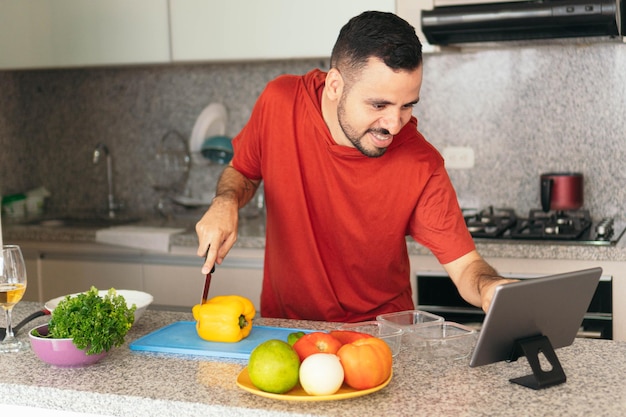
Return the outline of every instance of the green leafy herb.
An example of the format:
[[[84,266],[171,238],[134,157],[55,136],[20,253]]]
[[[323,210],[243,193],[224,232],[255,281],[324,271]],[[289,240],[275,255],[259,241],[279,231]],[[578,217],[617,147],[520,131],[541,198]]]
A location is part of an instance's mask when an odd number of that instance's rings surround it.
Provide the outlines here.
[[[71,338],[78,349],[86,349],[86,354],[95,354],[110,350],[114,346],[119,346],[123,344],[125,336],[134,322],[134,313],[136,306],[128,307],[123,296],[117,294],[114,288],[109,289],[107,294],[101,297],[95,287],[92,288],[87,292],[72,296],[66,296],[53,311],[48,327],[50,338]]]

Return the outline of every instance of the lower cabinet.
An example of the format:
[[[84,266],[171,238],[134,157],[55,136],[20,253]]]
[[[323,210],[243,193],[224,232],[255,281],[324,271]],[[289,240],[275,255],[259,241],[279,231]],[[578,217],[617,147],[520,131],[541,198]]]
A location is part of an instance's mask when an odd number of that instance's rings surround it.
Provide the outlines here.
[[[190,307],[200,303],[206,277],[200,273],[200,266],[179,266],[143,264],[144,280],[144,290],[154,296],[154,305],[173,307]],[[239,295],[249,298],[254,304],[256,309],[260,312],[260,299],[263,270],[258,268],[232,267],[219,265],[213,273],[208,298],[220,295]]]
[[[39,259],[38,252],[33,250],[22,248],[22,253],[24,258],[27,276],[27,287],[22,300],[29,301],[41,301],[41,290],[38,271]]]
[[[87,249],[70,245],[59,245],[52,248],[21,244],[26,258],[28,277],[28,286],[24,299],[44,303],[51,299],[69,294],[85,291],[94,286],[100,290],[112,288],[146,291],[154,297],[153,307],[158,308],[189,309],[201,301],[206,276],[201,273],[201,259],[193,254],[157,254],[138,251],[112,250],[103,251],[97,246]],[[260,298],[263,274],[263,250],[234,248],[221,265],[217,265],[211,283],[209,298],[219,295],[237,294],[249,298],[260,312]]]
[[[100,290],[105,290],[111,288],[137,290],[143,290],[142,277],[142,265],[130,263],[101,260],[81,260],[57,258],[49,259],[44,257],[41,261],[42,292],[44,297],[44,301],[69,294],[86,291],[94,286]]]

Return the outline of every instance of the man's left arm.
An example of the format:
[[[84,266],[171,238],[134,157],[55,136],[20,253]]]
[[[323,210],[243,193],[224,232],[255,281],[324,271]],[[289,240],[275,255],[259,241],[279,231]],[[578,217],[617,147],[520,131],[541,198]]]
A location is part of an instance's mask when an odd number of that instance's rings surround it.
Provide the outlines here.
[[[483,309],[483,311],[487,312],[491,303],[495,288],[498,285],[515,281],[516,280],[504,278],[498,275],[497,271],[486,262],[475,249],[467,254],[449,263],[442,265],[456,286],[461,296],[469,303]]]

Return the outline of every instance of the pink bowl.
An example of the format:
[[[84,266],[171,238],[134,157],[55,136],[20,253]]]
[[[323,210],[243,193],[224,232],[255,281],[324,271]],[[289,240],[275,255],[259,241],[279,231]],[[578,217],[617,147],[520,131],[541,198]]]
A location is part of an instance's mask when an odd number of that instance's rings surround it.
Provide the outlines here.
[[[43,338],[33,335],[33,330],[37,330],[40,335],[48,335],[48,325],[46,324],[34,328],[29,332],[29,336],[32,348],[35,353],[40,360],[56,367],[68,368],[88,366],[97,362],[106,356],[107,352],[91,355],[87,355],[84,350],[78,349],[73,343],[72,338],[62,339]]]

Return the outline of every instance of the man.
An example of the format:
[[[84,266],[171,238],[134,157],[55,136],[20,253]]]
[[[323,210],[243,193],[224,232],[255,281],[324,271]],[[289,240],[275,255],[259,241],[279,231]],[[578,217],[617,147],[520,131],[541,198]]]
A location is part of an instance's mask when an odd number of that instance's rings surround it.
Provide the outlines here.
[[[261,299],[261,316],[348,322],[368,320],[379,314],[413,309],[410,282],[410,267],[405,238],[409,235],[432,250],[466,300],[487,310],[496,285],[506,282],[481,258],[467,229],[441,156],[419,133],[411,110],[419,100],[422,77],[421,45],[412,26],[392,13],[365,12],[349,21],[342,29],[332,52],[329,72],[314,70],[303,76],[282,75],[269,83],[255,105],[249,122],[233,140],[234,158],[221,175],[211,207],[196,225],[199,241],[198,256],[207,256],[202,272],[207,273],[215,262],[221,263],[236,241],[239,209],[249,201],[263,179],[267,214],[264,277]]]

